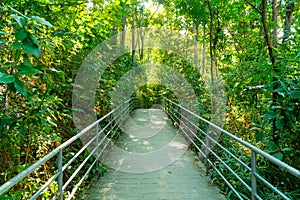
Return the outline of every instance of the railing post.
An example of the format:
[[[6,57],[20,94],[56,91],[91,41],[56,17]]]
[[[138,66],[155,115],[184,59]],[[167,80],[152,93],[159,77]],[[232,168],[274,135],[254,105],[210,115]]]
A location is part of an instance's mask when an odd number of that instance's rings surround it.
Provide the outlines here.
[[[167,110],[166,110],[168,115],[170,115],[169,110],[169,101],[166,101],[166,106]]]
[[[188,116],[187,117],[188,122],[187,126],[189,127],[187,127],[190,131],[190,122],[191,124],[190,114],[191,113],[187,112]]]
[[[251,200],[255,200],[256,199],[255,195],[256,197],[257,191],[257,180],[255,175],[256,171],[256,154],[252,149],[251,154],[251,190],[252,188],[251,195]]]
[[[99,125],[97,122],[96,129],[96,153],[97,151],[96,156],[97,154],[96,159],[99,155]],[[98,161],[97,163],[99,163]]]
[[[168,102],[168,115],[171,116],[171,102]]]
[[[206,164],[205,162],[206,168],[206,174],[208,177],[209,173],[209,137],[208,139],[209,131],[209,124],[206,123],[206,128],[205,143],[206,146],[205,151],[205,158]]]
[[[113,123],[112,125],[113,117],[112,112],[110,115],[110,122],[109,120],[110,126],[110,132],[112,135]]]
[[[172,118],[174,119],[174,104],[172,104]],[[174,120],[174,121],[175,121],[176,120]]]
[[[179,105],[178,107],[178,127],[180,127],[181,121],[181,109]]]
[[[62,163],[62,149],[59,150],[58,159],[58,171],[59,175],[58,180],[58,198],[59,200],[63,200],[63,178]]]

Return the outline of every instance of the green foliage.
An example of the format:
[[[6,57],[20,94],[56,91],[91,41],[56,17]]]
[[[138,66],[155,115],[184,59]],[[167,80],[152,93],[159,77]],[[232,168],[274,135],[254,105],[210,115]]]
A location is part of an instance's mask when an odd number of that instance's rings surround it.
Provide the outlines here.
[[[73,136],[76,132],[72,121],[71,98],[72,84],[76,71],[87,54],[102,40],[110,35],[110,28],[96,24],[106,16],[98,12],[94,12],[83,18],[87,13],[84,6],[51,7],[51,9],[45,9],[44,5],[37,2],[22,1],[22,6],[17,8],[15,2],[11,1],[4,6],[1,5],[0,42],[1,64],[0,73],[0,133],[0,153],[3,160],[0,165],[0,184],[2,184],[44,156],[64,141]],[[53,175],[52,165],[57,162],[53,159],[52,163],[47,163],[44,168],[33,173],[31,178],[35,180],[25,179],[5,195],[18,199],[28,199],[28,196],[39,189],[44,182]],[[58,188],[56,184],[43,193],[43,199],[49,199],[51,194]],[[80,146],[78,144],[73,147],[78,150]],[[92,28],[90,32],[85,31],[88,27]],[[46,20],[40,16],[46,16]],[[62,25],[68,28],[62,29]]]
[[[163,97],[170,99],[176,99],[176,97],[173,92],[169,90],[164,86],[157,84],[147,84],[143,86],[142,86],[139,88],[137,88],[133,96],[137,98],[139,102],[141,108],[150,108],[156,104],[161,104],[163,99]]]
[[[95,96],[96,104],[94,110],[99,118],[111,110],[111,95],[121,77],[139,64],[146,62],[142,54],[155,62],[178,71],[192,86],[198,99],[200,112],[203,117],[210,119],[213,106],[212,98],[203,76],[199,71],[206,72],[212,70],[213,78],[222,77],[226,90],[228,100],[225,129],[266,151],[275,157],[297,168],[300,166],[299,142],[300,126],[300,86],[299,57],[300,19],[294,16],[299,16],[299,1],[288,1],[295,4],[290,34],[286,43],[281,42],[281,36],[288,4],[282,0],[278,6],[278,21],[276,25],[272,17],[272,7],[269,0],[266,12],[268,29],[276,62],[272,64],[267,48],[261,16],[261,6],[247,3],[252,1],[225,1],[215,0],[205,1],[159,0],[154,2],[163,6],[145,10],[141,1],[111,1],[93,0],[94,7],[87,10],[86,1],[69,1],[55,0],[53,5],[50,1],[30,1],[26,0],[14,1],[1,0],[0,9],[0,123],[0,153],[3,160],[0,164],[0,184],[5,182],[63,142],[77,133],[72,120],[72,87],[78,70],[85,57],[101,42],[125,28],[130,31],[135,21],[135,26],[159,27],[163,30],[170,30],[170,35],[179,32],[194,39],[194,44],[198,44],[198,49],[192,49],[188,41],[180,41],[176,44],[172,44],[185,58],[180,57],[174,53],[156,49],[138,52],[141,60],[136,57],[133,62],[130,54],[123,55],[110,65],[102,75]],[[293,177],[285,174],[272,164],[260,158],[258,171],[266,178],[293,198],[299,197],[299,187]],[[54,160],[45,167],[35,172],[32,179],[25,179],[6,195],[18,199],[27,199],[30,194],[38,189],[53,172]],[[149,84],[136,88],[134,96],[139,99],[142,107],[149,107],[159,102],[162,96],[177,99],[170,90],[159,84]],[[249,165],[249,152],[227,138],[223,137],[219,141]],[[244,198],[249,195],[237,180],[220,163],[216,163]],[[249,182],[249,175],[233,159],[219,152],[227,163]],[[222,192],[226,194],[228,199],[236,198],[231,190],[213,173],[213,181],[218,183]],[[263,199],[273,199],[274,193],[262,186],[259,194],[264,194]],[[57,191],[57,185],[53,184],[43,195],[41,199],[49,199],[51,192]],[[80,144],[76,143],[66,151],[67,157],[80,148]],[[279,27],[278,43],[274,42],[274,36],[272,31],[273,27]],[[211,70],[208,55],[209,51],[213,52],[213,64]],[[80,163],[76,162],[67,173],[69,175]],[[141,45],[142,35],[137,34],[137,45]],[[169,44],[167,37],[163,42]],[[212,18],[210,18],[210,8],[212,12]],[[274,174],[284,174],[275,177]],[[45,179],[40,178],[42,173]],[[211,21],[213,26],[209,29]],[[81,160],[87,155],[82,155]]]

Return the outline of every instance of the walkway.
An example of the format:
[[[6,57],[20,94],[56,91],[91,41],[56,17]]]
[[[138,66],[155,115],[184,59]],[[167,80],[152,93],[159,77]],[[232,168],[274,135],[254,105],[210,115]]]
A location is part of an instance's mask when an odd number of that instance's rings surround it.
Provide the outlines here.
[[[132,117],[133,120],[128,120],[124,127],[124,131],[128,134],[122,134],[119,139],[117,145],[127,151],[120,151],[120,149],[113,147],[109,155],[104,162],[115,169],[109,169],[100,179],[92,181],[91,188],[86,194],[84,198],[90,200],[120,200],[124,199],[129,200],[141,199],[150,200],[193,200],[223,200],[226,198],[219,193],[217,188],[211,186],[209,178],[204,176],[205,172],[203,164],[195,159],[194,153],[189,150],[185,151],[179,159],[168,166],[164,166],[164,161],[169,162],[163,156],[152,159],[145,159],[142,167],[138,167],[134,164],[142,162],[135,157],[128,156],[128,151],[135,155],[135,154],[143,156],[150,152],[156,152],[169,144],[175,145],[180,148],[185,147],[183,136],[178,137],[183,143],[173,141],[178,132],[173,126],[163,110],[157,109],[138,109],[133,112]],[[163,165],[157,170],[153,171],[159,167],[157,163]],[[140,173],[129,173],[123,171],[136,172]],[[175,157],[172,153],[170,157]],[[141,170],[145,171],[143,174]]]

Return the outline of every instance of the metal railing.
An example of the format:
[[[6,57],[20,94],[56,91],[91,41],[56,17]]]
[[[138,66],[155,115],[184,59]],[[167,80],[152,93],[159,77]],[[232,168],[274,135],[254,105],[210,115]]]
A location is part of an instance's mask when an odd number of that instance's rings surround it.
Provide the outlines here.
[[[50,178],[31,196],[31,200],[35,199],[40,196],[51,183],[56,182],[57,186],[57,193],[53,195],[53,199],[58,199],[60,200],[65,198],[70,199],[74,196],[77,190],[92,169],[99,161],[100,156],[105,152],[114,135],[117,131],[122,123],[127,117],[133,109],[135,101],[131,99],[126,101],[98,120],[90,125],[62,144],[38,161],[16,176],[0,186],[0,197],[23,179],[28,176],[51,159],[57,157],[57,162],[56,173]],[[74,153],[75,154],[72,158],[66,162],[63,155],[63,151],[74,142],[89,133],[94,132],[93,134],[89,135],[90,138],[79,151]],[[66,170],[79,156],[84,153],[88,148],[89,153],[67,180],[63,181],[64,174]],[[69,195],[64,194],[65,190],[88,162],[93,156],[94,158],[92,163],[84,173],[84,174],[73,188]],[[100,129],[100,125],[105,124],[103,128]],[[108,124],[104,122],[108,120]]]
[[[212,168],[221,177],[234,193],[238,199],[244,199],[242,196],[221,171],[217,167],[214,163],[215,162],[211,157],[211,156],[225,167],[251,194],[251,199],[253,200],[257,199],[262,200],[258,193],[257,183],[259,181],[276,193],[283,199],[287,200],[291,199],[287,195],[282,192],[258,173],[257,169],[257,156],[260,155],[269,161],[278,166],[287,172],[300,179],[300,171],[285,163],[260,149],[226,131],[207,120],[197,115],[178,104],[168,99],[164,99],[164,109],[169,116],[179,127],[180,131],[185,137],[199,152],[205,159],[206,165],[206,173],[209,174],[209,169]],[[214,138],[210,135],[213,131],[217,131],[233,140],[241,145],[251,151],[250,157],[251,163],[247,164],[227,149]],[[243,179],[243,177],[239,176],[218,154],[218,153],[211,148],[211,144],[215,145],[224,152],[233,158],[237,163],[245,168],[251,174],[251,183],[247,184]],[[201,123],[205,125],[203,129],[199,127]]]

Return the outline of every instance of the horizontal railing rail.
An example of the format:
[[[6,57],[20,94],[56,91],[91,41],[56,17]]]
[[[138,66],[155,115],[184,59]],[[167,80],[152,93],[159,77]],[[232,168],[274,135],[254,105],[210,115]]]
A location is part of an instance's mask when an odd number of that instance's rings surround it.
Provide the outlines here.
[[[224,165],[229,172],[232,173],[251,194],[251,200],[262,199],[257,191],[257,181],[260,181],[283,199],[289,200],[290,198],[259,174],[257,170],[257,156],[260,155],[274,164],[278,166],[295,177],[300,178],[300,171],[285,163],[260,149],[223,129],[207,120],[199,116],[180,105],[170,100],[165,98],[163,102],[165,111],[173,121],[177,123],[181,132],[187,139],[199,152],[205,159],[207,175],[209,174],[209,168],[212,167],[215,171],[225,182],[239,199],[243,199],[242,195],[237,190],[220,170],[216,166],[210,156],[214,156],[214,158]],[[227,149],[214,138],[210,136],[211,130],[215,130],[227,136],[250,150],[251,154],[250,158],[251,162],[250,166],[236,156]],[[242,166],[251,173],[251,184],[248,185],[228,164],[211,148],[211,144],[215,145],[229,155]],[[205,130],[199,127],[200,122],[201,123],[205,124]],[[201,148],[197,142],[201,144],[205,148]],[[198,120],[191,120],[192,118]],[[200,139],[204,137],[206,139]]]
[[[132,99],[129,99],[98,120],[96,121],[62,144],[35,163],[28,167],[28,168],[0,186],[0,197],[7,192],[13,187],[26,177],[50,160],[57,157],[57,166],[56,170],[57,172],[42,185],[39,190],[32,195],[30,199],[32,200],[38,197],[49,187],[51,183],[56,182],[57,184],[57,193],[53,195],[53,199],[58,199],[60,200],[65,198],[70,199],[74,196],[77,190],[81,184],[98,161],[100,157],[106,149],[114,135],[120,127],[120,126],[134,108],[135,104],[131,103],[136,101]],[[91,138],[78,152],[74,152],[74,156],[63,165],[63,151],[72,144],[90,131],[95,131]],[[89,154],[86,157],[82,162],[65,182],[63,182],[64,173],[69,166],[87,149],[89,150]],[[92,163],[84,173],[84,174],[74,187],[67,197],[65,197],[64,192],[65,190],[78,174],[87,163],[88,160],[93,157],[94,155],[94,159]],[[100,129],[100,124],[106,123],[104,121],[108,121],[104,127]],[[93,143],[94,144],[92,149],[89,149]]]

